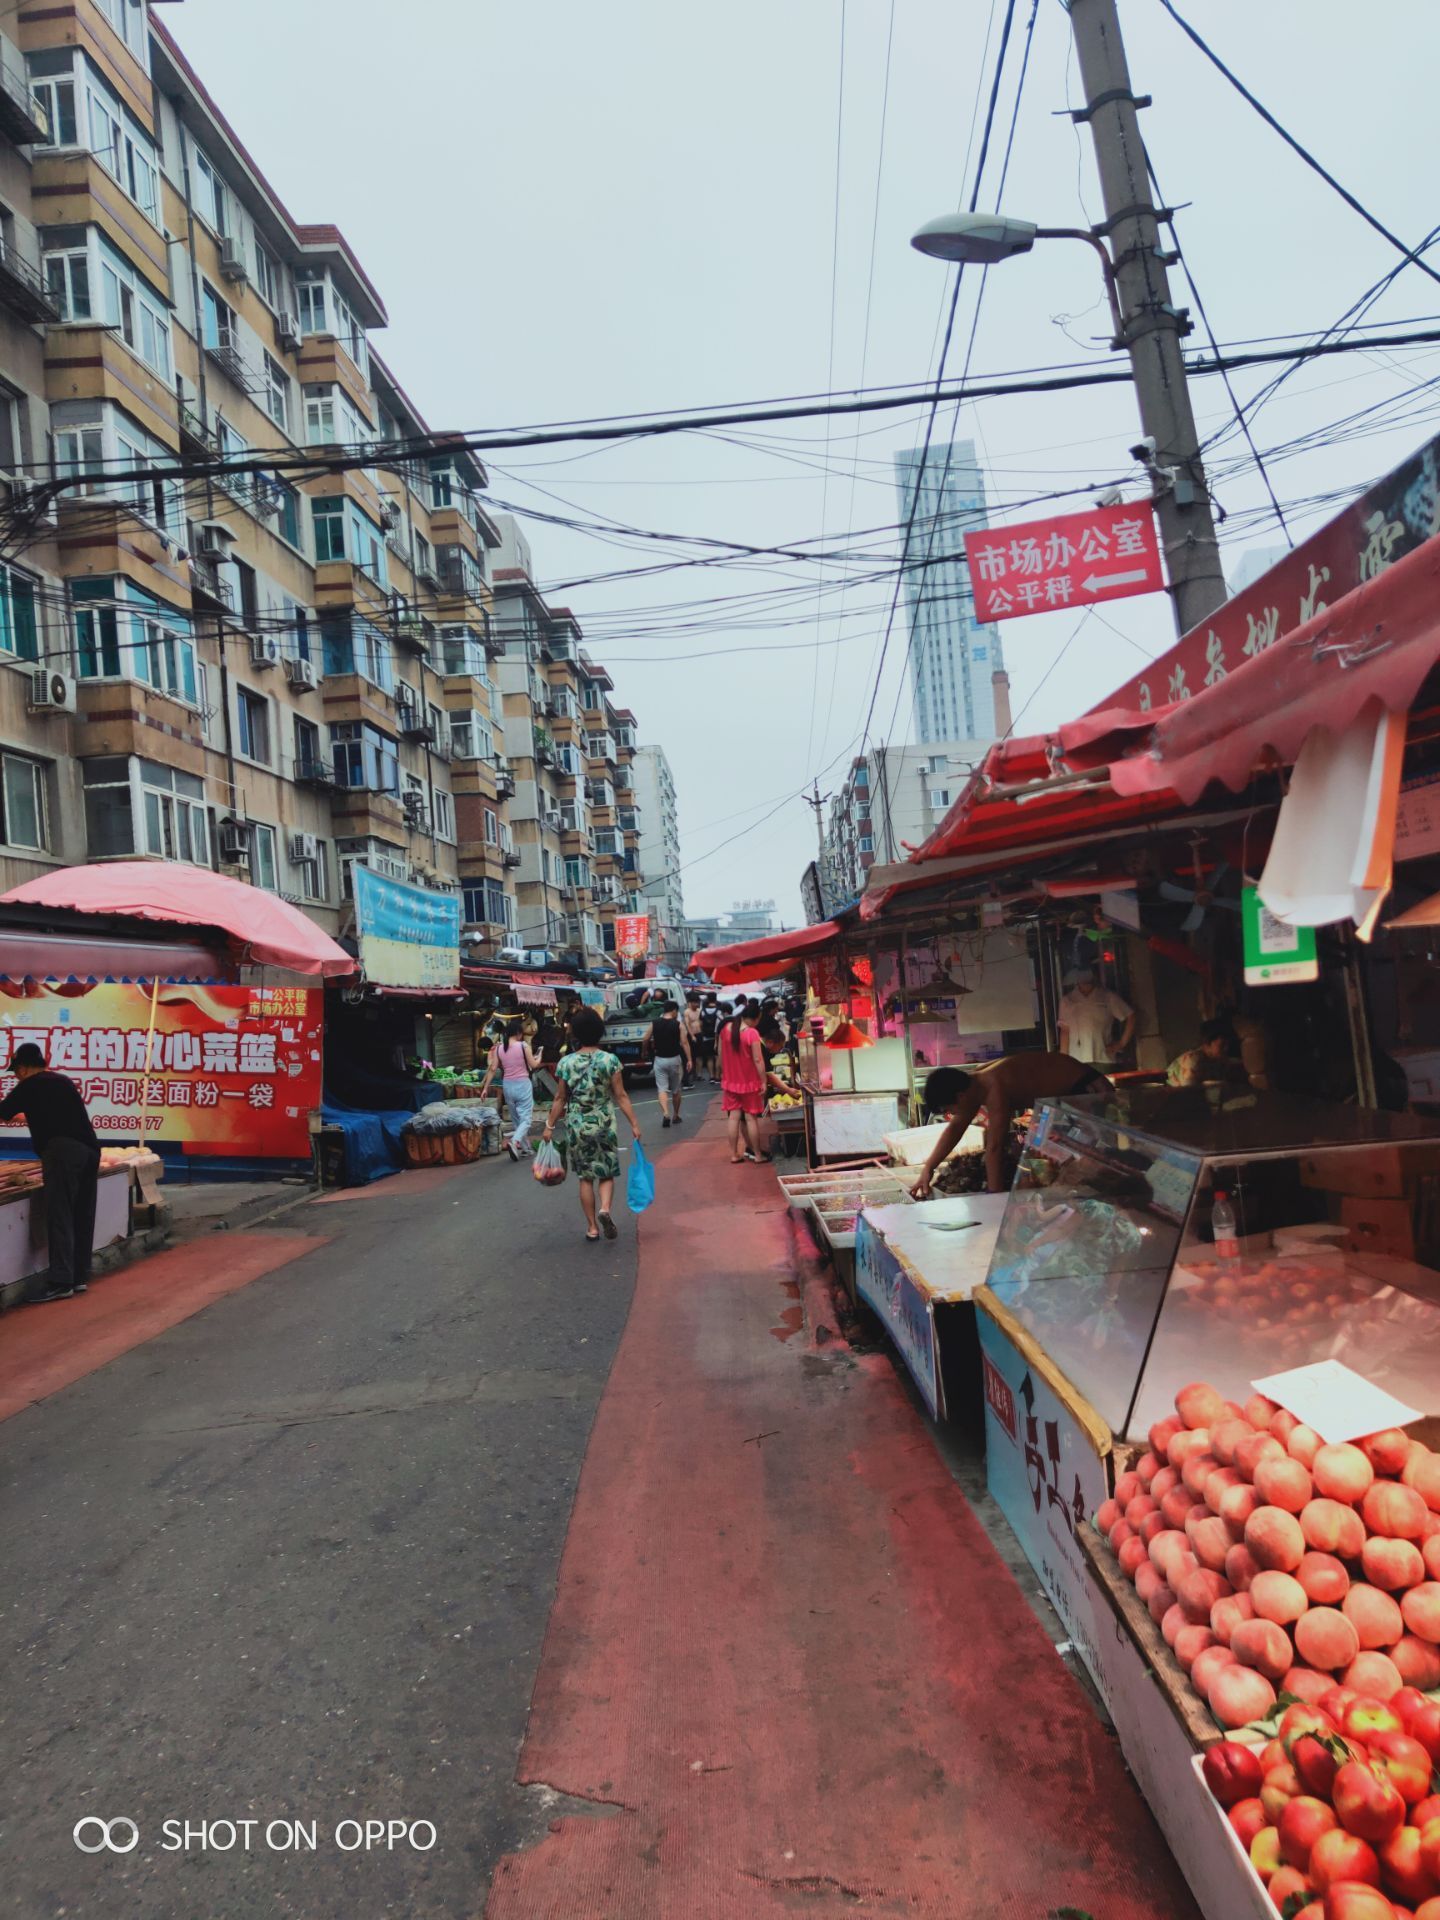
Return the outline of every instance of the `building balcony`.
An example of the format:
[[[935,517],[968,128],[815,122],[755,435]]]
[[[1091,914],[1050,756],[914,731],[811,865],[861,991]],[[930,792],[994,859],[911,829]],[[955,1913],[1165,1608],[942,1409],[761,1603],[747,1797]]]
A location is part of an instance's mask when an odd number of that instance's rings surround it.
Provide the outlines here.
[[[235,593],[232,583],[220,575],[218,566],[213,563],[192,559],[190,565],[191,590],[196,605],[214,610],[234,611]]]
[[[47,110],[31,91],[24,74],[14,73],[0,62],[0,131],[16,145],[32,145],[46,142],[50,136]]]
[[[54,322],[60,320],[60,307],[48,292],[40,269],[37,241],[32,259],[28,249],[0,237],[0,304],[29,323]]]
[[[519,850],[512,848],[502,850],[501,858],[503,866],[507,869],[516,869],[522,864],[522,856]]]
[[[392,631],[395,643],[402,650],[422,659],[428,659],[430,652],[430,639],[426,624],[419,616],[411,614],[399,614],[394,621]]]
[[[321,759],[303,759],[296,762],[292,777],[294,784],[318,791],[327,791],[336,788],[333,764]]]
[[[513,772],[506,766],[497,766],[495,774],[495,787],[498,798],[512,798],[516,790],[516,782]]]

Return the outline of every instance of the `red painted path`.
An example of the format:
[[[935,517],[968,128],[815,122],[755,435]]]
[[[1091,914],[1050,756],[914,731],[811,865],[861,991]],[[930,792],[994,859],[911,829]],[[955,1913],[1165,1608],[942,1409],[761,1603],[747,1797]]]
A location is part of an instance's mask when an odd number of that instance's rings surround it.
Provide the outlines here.
[[[521,1782],[604,1804],[559,1818],[538,1846],[501,1861],[486,1909],[487,1920],[712,1920],[865,1913],[960,1920],[1047,1920],[1064,1908],[1102,1920],[1195,1920],[1185,1885],[1117,1754],[970,1511],[883,1356],[859,1361],[795,1333],[786,1223],[769,1169],[729,1166],[714,1122],[664,1160],[659,1201],[643,1222],[636,1299],[587,1453],[519,1768]]]

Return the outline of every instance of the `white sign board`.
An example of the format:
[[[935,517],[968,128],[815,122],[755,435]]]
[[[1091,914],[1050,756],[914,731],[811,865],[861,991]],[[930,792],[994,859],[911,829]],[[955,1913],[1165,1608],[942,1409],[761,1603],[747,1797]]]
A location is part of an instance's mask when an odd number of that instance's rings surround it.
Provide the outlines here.
[[[1252,1381],[1252,1386],[1319,1433],[1325,1442],[1338,1443],[1408,1424],[1422,1415],[1338,1360],[1324,1360]]]

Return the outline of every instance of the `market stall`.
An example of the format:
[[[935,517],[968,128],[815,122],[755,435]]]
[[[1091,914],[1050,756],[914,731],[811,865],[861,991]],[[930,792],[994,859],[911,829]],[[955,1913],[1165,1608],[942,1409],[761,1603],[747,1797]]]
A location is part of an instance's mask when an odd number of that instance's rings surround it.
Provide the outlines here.
[[[28,1280],[46,1270],[49,1263],[47,1225],[40,1162],[33,1160],[0,1161],[0,1304],[11,1307],[21,1298]],[[131,1155],[104,1151],[97,1190],[94,1247],[96,1253],[125,1239],[130,1231],[132,1176]]]

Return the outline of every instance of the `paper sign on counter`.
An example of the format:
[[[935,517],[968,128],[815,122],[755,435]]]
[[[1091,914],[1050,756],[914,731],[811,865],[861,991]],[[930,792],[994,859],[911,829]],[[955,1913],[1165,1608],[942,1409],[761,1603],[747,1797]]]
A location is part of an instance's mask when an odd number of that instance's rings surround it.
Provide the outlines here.
[[[1393,1427],[1403,1427],[1422,1415],[1338,1360],[1325,1360],[1252,1381],[1253,1388],[1285,1408],[1331,1443],[1349,1441]]]

